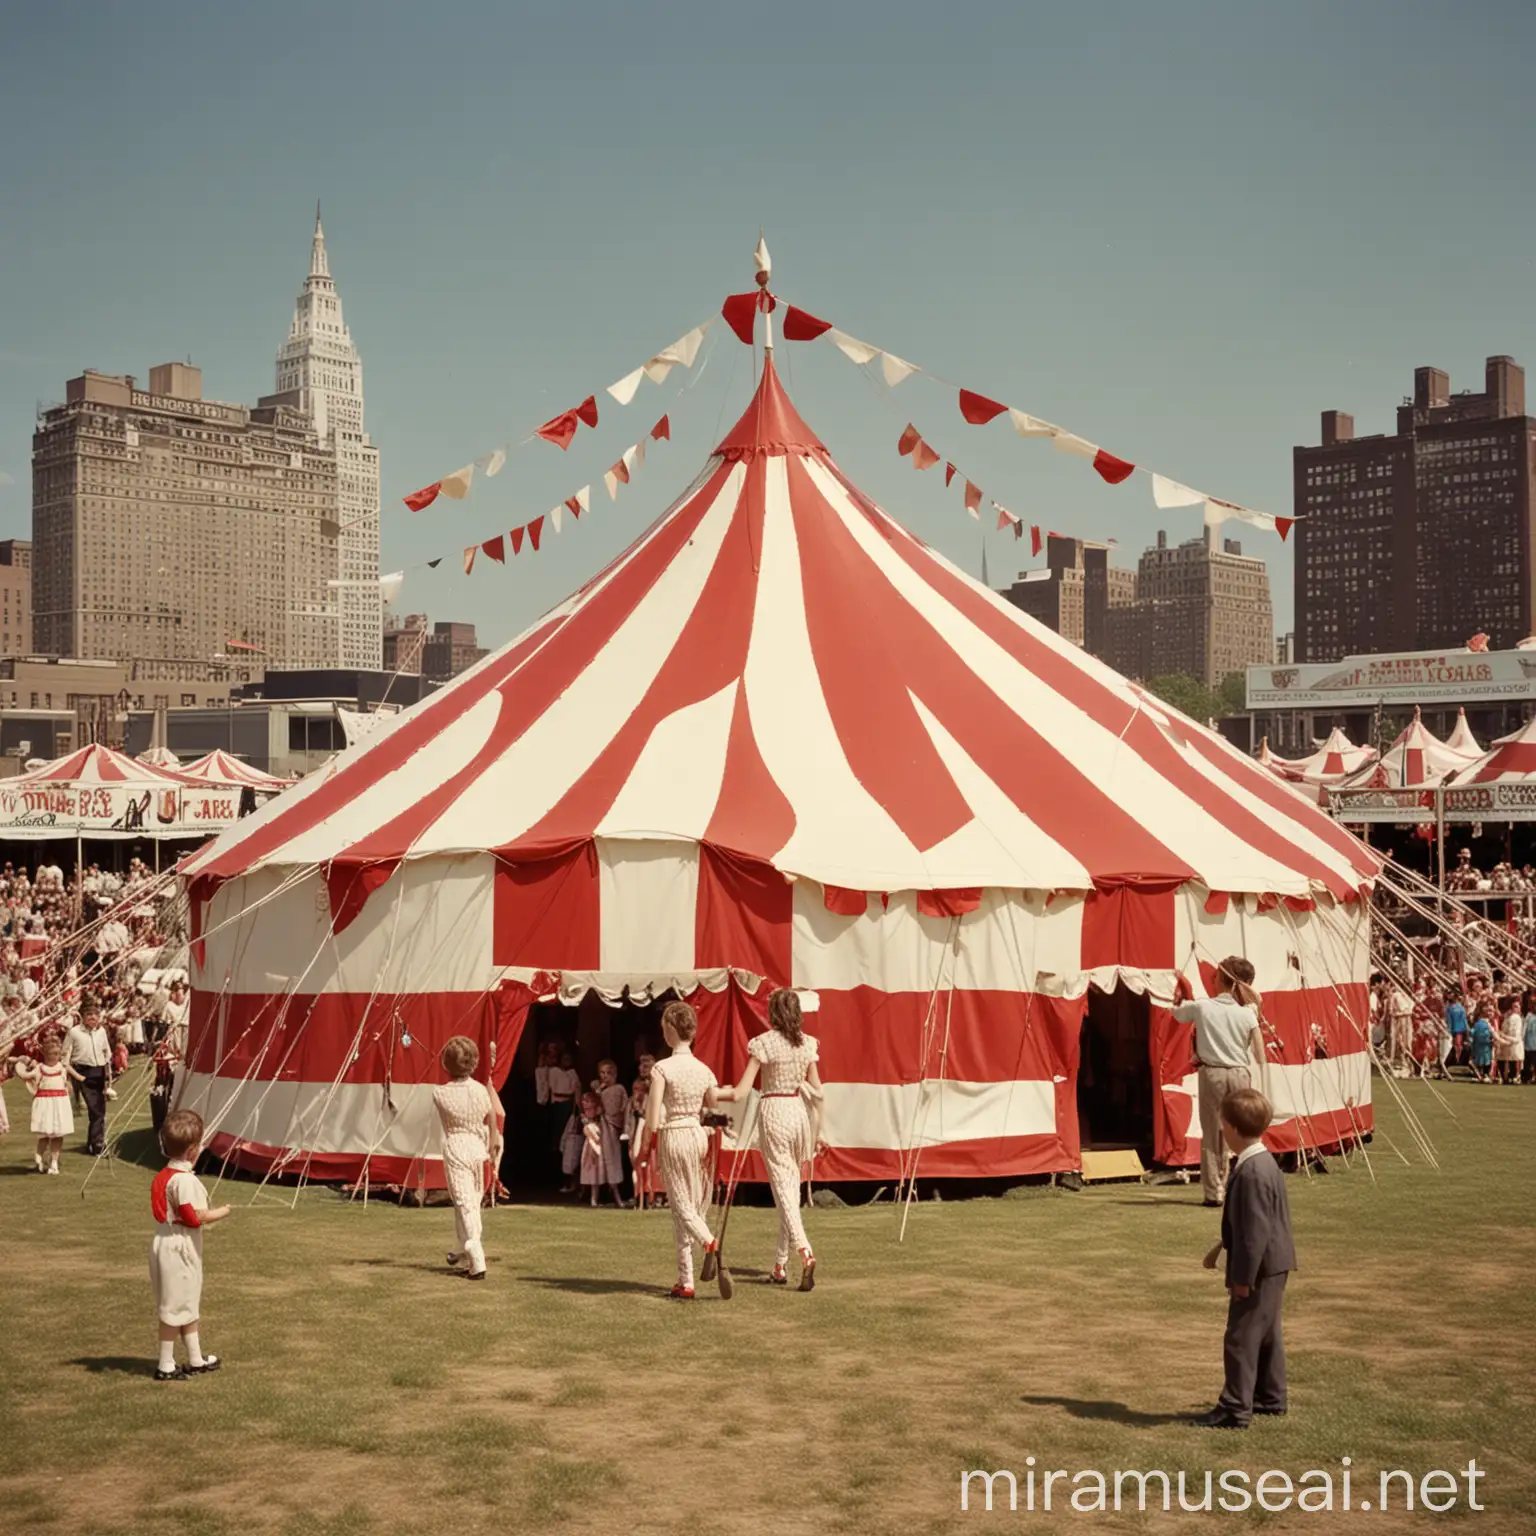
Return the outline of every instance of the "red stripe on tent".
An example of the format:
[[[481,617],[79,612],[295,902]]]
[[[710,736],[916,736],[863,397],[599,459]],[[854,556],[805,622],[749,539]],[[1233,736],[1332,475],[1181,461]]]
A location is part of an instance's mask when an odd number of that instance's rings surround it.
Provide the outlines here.
[[[980,425],[990,422],[1009,408],[1004,404],[962,388],[959,392],[959,403],[961,414],[968,423]]]
[[[862,917],[867,913],[869,893],[861,890],[854,890],[826,884],[823,888],[823,900],[826,910],[835,914],[850,917]]]
[[[753,995],[745,992],[732,977],[721,992],[714,993],[703,987],[696,987],[685,999],[694,1007],[698,1021],[698,1032],[694,1044],[695,1054],[713,1070],[720,1084],[735,1084],[746,1067],[748,1041],[767,1027],[767,1009],[772,987],[762,984]]]
[[[324,872],[332,921],[332,933],[340,934],[361,913],[370,895],[387,882],[398,865],[399,860],[389,860],[367,865],[329,865]]]
[[[783,335],[787,341],[807,341],[816,339],[832,328],[831,323],[820,319],[792,305],[787,305],[783,322]]]
[[[982,893],[980,888],[960,888],[958,889],[920,891],[916,893],[916,908],[921,915],[937,918],[949,918],[961,916],[979,908]]]
[[[890,666],[892,638],[885,615],[871,614],[855,596],[863,587],[869,564],[817,487],[803,461],[787,460],[790,513],[798,546],[807,630],[822,692],[841,746],[855,777],[921,851],[931,848],[973,820],[971,809],[954,784],[914,706],[902,668]]]
[[[696,916],[695,967],[703,970],[727,965],[759,976],[777,986],[788,985],[791,979],[792,883],[768,864],[706,844],[700,844]]]
[[[1126,886],[1090,891],[1083,906],[1081,950],[1083,970],[1116,965],[1164,971],[1175,967],[1175,894],[1177,886],[1170,883],[1153,888],[1143,884],[1134,888]]]
[[[600,964],[600,885],[595,845],[588,839],[543,859],[511,861],[498,857],[494,880],[493,915],[493,964],[546,969],[596,970]]]
[[[770,858],[787,844],[797,826],[794,810],[762,760],[752,727],[744,688],[736,696],[720,792],[704,840],[715,845]]]
[[[919,1184],[930,1179],[964,1179],[1020,1177],[1075,1170],[1080,1166],[1080,1152],[1070,1149],[1062,1136],[1038,1136],[975,1139],[924,1147],[919,1165]],[[815,1163],[815,1178],[821,1182],[856,1181],[892,1183],[910,1170],[911,1154],[897,1150],[833,1148]]]
[[[1209,891],[1203,908],[1207,914],[1217,916],[1225,914],[1229,908],[1230,898],[1230,893],[1222,891]]]

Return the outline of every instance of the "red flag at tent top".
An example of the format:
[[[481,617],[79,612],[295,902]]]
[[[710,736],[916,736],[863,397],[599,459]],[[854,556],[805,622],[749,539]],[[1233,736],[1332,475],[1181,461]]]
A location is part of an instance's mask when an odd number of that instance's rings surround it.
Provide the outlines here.
[[[820,319],[792,305],[787,305],[783,324],[783,336],[788,341],[807,341],[816,339],[831,329],[831,323]]]
[[[752,346],[754,339],[755,314],[760,310],[770,314],[776,307],[776,299],[765,291],[729,295],[722,306],[721,314],[732,330],[745,345]]]

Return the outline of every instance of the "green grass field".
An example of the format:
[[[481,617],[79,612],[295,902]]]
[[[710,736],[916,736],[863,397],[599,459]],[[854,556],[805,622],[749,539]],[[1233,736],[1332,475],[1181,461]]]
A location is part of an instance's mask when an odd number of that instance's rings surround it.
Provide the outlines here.
[[[1235,1436],[1178,1422],[1217,1392],[1223,1292],[1198,1263],[1216,1228],[1193,1188],[1108,1185],[1077,1194],[1035,1188],[1002,1198],[916,1205],[902,1245],[892,1204],[811,1212],[822,1280],[809,1296],[761,1284],[771,1252],[771,1211],[740,1208],[730,1226],[737,1297],[670,1304],[671,1230],[667,1214],[514,1207],[487,1216],[490,1281],[473,1287],[444,1270],[452,1213],[348,1202],[325,1188],[292,1194],[225,1180],[236,1216],[208,1234],[203,1342],[228,1362],[219,1375],[164,1387],[149,1380],[155,1330],[147,1278],[149,1135],[130,1131],[121,1149],[146,1161],[101,1166],[88,1185],[78,1134],[57,1180],[31,1173],[25,1094],[5,1086],[14,1130],[0,1145],[0,1293],[5,1297],[0,1426],[0,1531],[362,1536],[366,1533],[948,1532],[969,1529],[1415,1529],[1452,1519],[1484,1533],[1536,1530],[1536,1401],[1531,1274],[1536,1270],[1536,1089],[1443,1088],[1456,1120],[1418,1084],[1407,1091],[1434,1138],[1442,1168],[1434,1172],[1411,1150],[1400,1112],[1386,1099],[1379,1118],[1411,1167],[1378,1136],[1371,1162],[1289,1184],[1302,1265],[1287,1302],[1293,1413]],[[1054,1513],[959,1511],[961,1470],[1011,1468],[1023,1478],[1030,1454],[1040,1469],[1187,1469],[1197,1497],[1206,1468],[1332,1470],[1353,1457],[1355,1500],[1375,1499],[1378,1470],[1483,1467],[1481,1514],[1405,1515]]]

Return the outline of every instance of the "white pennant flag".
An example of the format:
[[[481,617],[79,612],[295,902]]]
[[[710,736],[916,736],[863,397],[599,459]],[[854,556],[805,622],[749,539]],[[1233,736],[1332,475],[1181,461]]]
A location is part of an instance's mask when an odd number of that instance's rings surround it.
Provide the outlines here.
[[[766,277],[771,276],[771,257],[764,238],[761,233],[754,253],[755,270]]]
[[[498,448],[486,457],[483,462],[483,472],[487,478],[494,477],[502,468],[506,461],[506,453],[504,449]]]
[[[604,481],[611,499],[616,501],[618,487],[620,483],[616,474],[610,470],[604,474]]]
[[[1014,408],[1010,408],[1009,416],[1017,434],[1024,437],[1053,437],[1057,435],[1058,429],[1046,421]]]
[[[880,350],[854,338],[834,327],[825,332],[827,336],[840,351],[854,363],[861,366],[869,363],[877,356],[881,355]]]
[[[1277,532],[1276,520],[1273,515],[1214,498],[1205,498],[1203,520],[1206,527],[1216,527],[1227,520],[1238,520],[1270,532]]]
[[[1152,476],[1154,501],[1159,508],[1166,509],[1199,504],[1207,499],[1204,494],[1185,485],[1155,473]]]
[[[454,499],[463,499],[467,496],[474,473],[474,464],[471,463],[443,478],[440,484],[440,493]]]
[[[621,461],[627,470],[632,473],[636,466],[641,446],[637,444],[625,450],[621,457]]]
[[[558,534],[561,530],[564,507],[563,503],[557,505],[550,510],[549,517],[553,531]]]
[[[590,486],[583,486],[576,494],[575,498],[583,511],[589,511],[590,493]]]
[[[916,366],[888,352],[881,352],[881,367],[886,384],[893,389],[917,370]]]
[[[708,322],[692,330],[650,359],[643,367],[642,372],[658,384],[664,381],[673,365],[691,368],[696,358],[708,326]]]
[[[386,605],[393,604],[399,596],[403,586],[404,570],[379,576],[379,589],[382,602]]]
[[[608,387],[607,391],[619,404],[626,405],[631,402],[646,372],[646,367],[642,366]]]
[[[1098,446],[1073,434],[1058,431],[1052,438],[1052,446],[1057,450],[1075,456],[1091,460],[1095,458],[1100,451]]]
[[[637,468],[643,466],[645,461],[646,449],[646,444],[644,438],[634,446],[634,461],[630,468]]]

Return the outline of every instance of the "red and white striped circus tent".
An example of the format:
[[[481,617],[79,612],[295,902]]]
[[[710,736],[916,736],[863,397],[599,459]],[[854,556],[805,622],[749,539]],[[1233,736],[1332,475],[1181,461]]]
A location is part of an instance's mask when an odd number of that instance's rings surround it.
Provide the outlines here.
[[[1483,755],[1484,749],[1478,742],[1466,718],[1465,709],[1460,707],[1456,724],[1452,732],[1446,739],[1446,747],[1466,757],[1475,759]]]
[[[210,783],[239,787],[248,787],[261,791],[273,792],[287,789],[295,781],[266,773],[218,748],[181,767],[181,772],[186,776]]]
[[[190,858],[195,1026],[181,1100],[204,1111],[216,1150],[247,1166],[320,1177],[431,1178],[431,1087],[443,1038],[466,1031],[504,1078],[531,1005],[682,994],[699,1009],[699,1051],[723,1080],[735,1078],[778,984],[811,993],[826,1089],[824,1179],[890,1179],[920,1154],[923,1177],[1026,1174],[1079,1167],[1078,1042],[1094,989],[1148,999],[1157,1156],[1180,1163],[1192,1155],[1188,1034],[1166,1011],[1181,970],[1201,992],[1226,953],[1252,958],[1274,1038],[1265,1084],[1278,1104],[1275,1146],[1333,1142],[1369,1127],[1366,889],[1379,868],[1370,850],[1213,733],[1179,715],[953,567],[857,490],[787,399],[768,355],[754,400],[683,495],[610,566],[512,642]]]
[[[1516,731],[1498,739],[1487,752],[1458,772],[1452,782],[1457,789],[1473,785],[1520,784],[1536,783],[1536,717]]]
[[[1279,778],[1294,785],[1316,803],[1322,804],[1327,787],[1340,785],[1353,774],[1377,759],[1375,747],[1354,745],[1340,726],[1335,726],[1323,744],[1307,757],[1299,759],[1279,758],[1269,750],[1266,738],[1256,759]]]
[[[1437,786],[1449,776],[1469,766],[1477,754],[1468,755],[1435,736],[1423,723],[1420,710],[1416,707],[1411,721],[1377,762],[1366,766],[1331,787],[1343,789],[1390,789]]]

